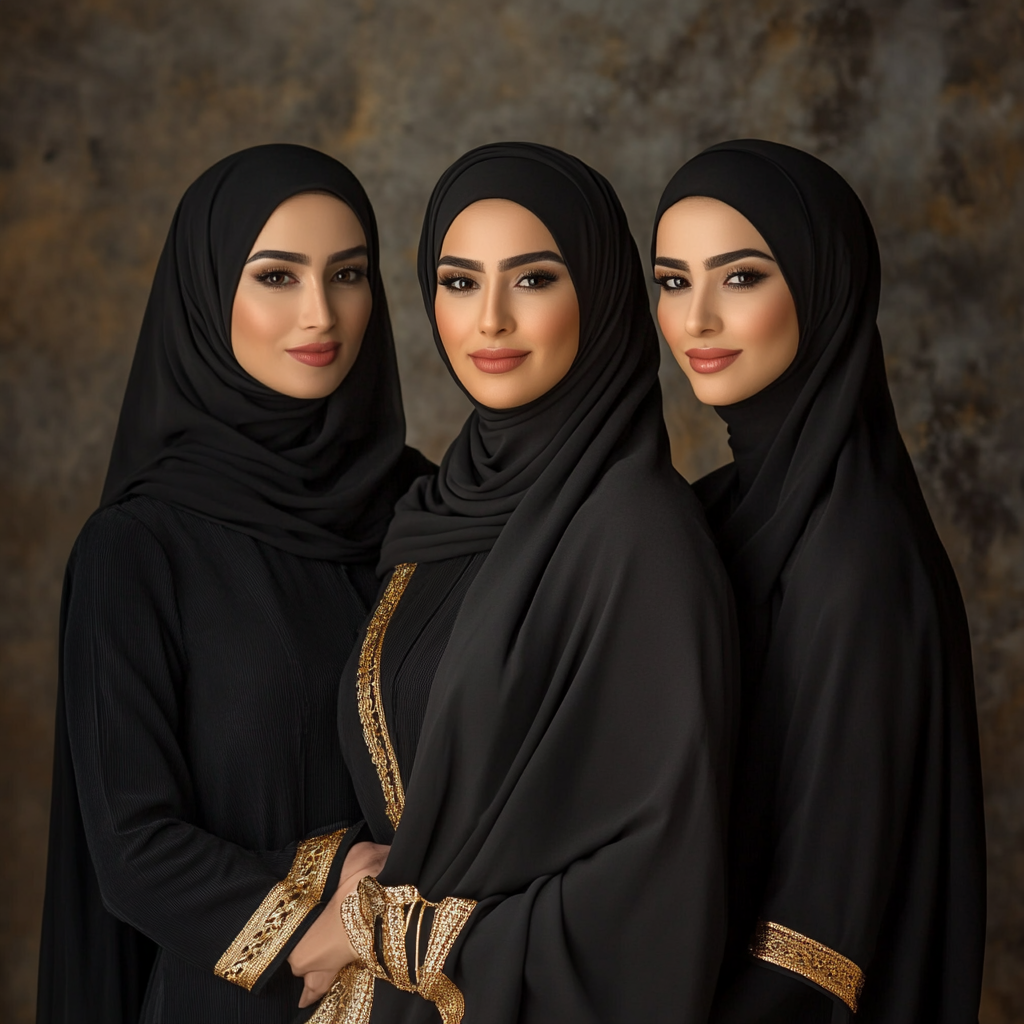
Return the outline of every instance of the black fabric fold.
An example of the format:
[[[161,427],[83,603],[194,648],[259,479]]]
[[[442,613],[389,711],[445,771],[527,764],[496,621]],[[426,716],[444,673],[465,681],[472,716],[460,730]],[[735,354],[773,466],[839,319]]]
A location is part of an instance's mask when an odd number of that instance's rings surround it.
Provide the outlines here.
[[[742,724],[732,825],[731,951],[712,1019],[718,1022],[772,1020],[780,987],[743,954],[759,916],[807,935],[854,961],[867,975],[857,1022],[968,1021],[977,1020],[985,922],[985,858],[979,751],[969,633],[956,577],[933,524],[894,414],[877,323],[881,275],[877,242],[866,212],[850,186],[826,164],[799,150],[754,139],[715,145],[684,165],[665,189],[656,218],[688,195],[715,198],[742,212],[767,241],[792,292],[801,326],[794,364],[774,383],[741,403],[716,409],[728,426],[736,462],[696,483],[733,580],[740,615],[744,682]],[[837,1005],[833,1021],[849,1013]]]
[[[501,413],[478,405],[444,459],[436,482],[419,480],[400,505],[382,552],[382,569],[400,562],[433,562],[485,553],[452,624],[431,619],[430,649],[451,630],[433,680],[408,780],[405,808],[381,882],[414,885],[432,902],[451,895],[479,901],[445,969],[466,996],[465,1024],[567,1021],[697,1022],[706,1018],[724,937],[724,833],[735,696],[733,611],[725,575],[693,494],[671,465],[658,382],[658,346],[641,262],[616,195],[604,178],[574,158],[543,146],[508,142],[471,151],[443,175],[428,205],[420,248],[420,280],[432,324],[438,250],[452,218],[478,198],[507,198],[534,212],[552,232],[576,288],[581,312],[580,350],[566,378],[534,403]],[[373,1020],[426,1021],[434,1008],[378,982]],[[353,656],[343,680],[339,713],[343,735],[360,735]],[[376,776],[367,749],[349,744],[356,786]],[[399,602],[390,625],[397,637],[417,635]],[[411,667],[392,700],[405,701],[418,673]],[[409,613],[427,622],[431,612],[412,603]],[[365,784],[359,800],[380,804]]]
[[[356,177],[334,158],[302,146],[276,144],[251,148],[223,159],[200,176],[186,192],[176,212],[156,272],[127,387],[101,503],[104,507],[137,493],[160,499],[223,523],[294,554],[349,563],[374,561],[395,504],[414,476],[433,468],[417,452],[404,447],[405,425],[391,326],[380,270],[376,222],[368,198]],[[357,360],[343,383],[325,399],[300,399],[279,394],[250,376],[235,360],[231,344],[231,309],[244,263],[267,218],[285,199],[310,190],[335,194],[354,211],[366,234],[373,308]]]

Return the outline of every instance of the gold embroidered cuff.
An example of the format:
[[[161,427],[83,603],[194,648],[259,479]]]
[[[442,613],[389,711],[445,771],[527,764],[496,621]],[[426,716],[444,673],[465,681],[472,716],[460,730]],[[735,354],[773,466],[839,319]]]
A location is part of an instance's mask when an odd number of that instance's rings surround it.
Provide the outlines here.
[[[320,901],[337,851],[347,830],[343,829],[330,834],[303,841],[299,845],[289,873],[283,881],[274,886],[215,966],[215,974],[247,990],[252,989],[265,969],[274,961],[305,917]]]
[[[476,905],[474,900],[448,897],[436,904],[423,899],[412,885],[384,887],[372,876],[366,876],[342,903],[341,916],[359,960],[341,971],[311,1020],[311,1024],[369,1024],[375,979],[381,979],[404,991],[418,994],[435,1004],[444,1024],[460,1024],[464,1013],[464,999],[459,989],[443,972],[444,964],[457,938]],[[424,912],[432,907],[434,914],[423,962],[419,963],[420,933]],[[411,927],[416,927],[415,962],[410,969],[406,938]],[[375,949],[375,930],[378,919],[381,924],[380,954],[385,963],[379,963]]]
[[[857,1011],[858,1003],[865,981],[865,974],[855,963],[833,950],[804,935],[776,923],[760,921],[757,926],[749,949],[754,956],[768,963],[784,968],[802,976],[843,1001],[853,1012]]]

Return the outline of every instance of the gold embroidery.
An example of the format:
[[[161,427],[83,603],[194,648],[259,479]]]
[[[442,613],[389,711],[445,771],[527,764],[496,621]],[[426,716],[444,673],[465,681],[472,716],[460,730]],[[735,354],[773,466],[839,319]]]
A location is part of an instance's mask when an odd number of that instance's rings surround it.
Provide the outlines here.
[[[385,633],[396,608],[416,568],[416,563],[404,563],[395,567],[392,577],[367,629],[360,655],[357,674],[357,701],[365,739],[384,794],[386,812],[393,827],[397,829],[404,806],[404,790],[397,760],[391,741],[384,712],[381,682],[381,657]]]
[[[477,901],[448,897],[436,904],[424,900],[412,885],[384,887],[371,875],[360,880],[359,887],[342,902],[341,916],[359,960],[341,971],[312,1019],[311,1024],[368,1024],[372,1007],[374,981],[379,978],[406,992],[415,993],[434,1003],[444,1024],[460,1024],[464,1013],[464,999],[459,989],[443,972],[444,964],[458,936],[474,909]],[[423,961],[415,971],[416,981],[411,980],[405,938],[413,919],[427,908],[434,908],[434,920]],[[381,919],[381,953],[385,964],[379,964],[374,947],[375,924]]]
[[[310,910],[319,903],[336,853],[347,830],[343,829],[330,834],[303,841],[299,844],[289,873],[283,881],[274,886],[215,966],[215,973],[220,977],[248,990],[252,989],[263,972],[274,960]]]
[[[864,986],[865,974],[855,963],[833,950],[797,932],[776,923],[760,921],[757,926],[749,949],[755,957],[803,976],[843,1001],[853,1012],[857,1011],[858,1001]]]

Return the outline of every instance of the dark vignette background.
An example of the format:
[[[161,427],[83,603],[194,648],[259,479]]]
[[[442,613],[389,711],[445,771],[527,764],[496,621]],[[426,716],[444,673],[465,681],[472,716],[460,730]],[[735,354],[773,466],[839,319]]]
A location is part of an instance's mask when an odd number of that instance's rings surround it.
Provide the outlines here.
[[[978,676],[990,848],[990,922],[983,1023],[1024,1023],[1024,429],[1021,271],[1024,243],[1024,8],[1018,0],[529,0],[481,4],[459,0],[178,0],[173,4],[116,0],[0,0],[0,814],[4,838],[0,846],[0,1018],[13,1024],[32,1020],[50,772],[57,612],[62,568],[75,535],[97,501],[122,392],[151,277],[174,206],[186,185],[211,162],[239,148],[268,140],[307,143],[340,157],[362,178],[377,208],[413,443],[438,458],[466,409],[433,351],[414,278],[414,251],[427,192],[445,166],[468,147],[502,138],[530,139],[569,149],[607,174],[620,191],[643,252],[659,191],[676,167],[705,144],[752,134],[804,147],[832,162],[862,195],[878,230],[885,267],[881,325],[900,422],[967,598]],[[678,467],[691,478],[724,461],[727,450],[718,420],[697,405],[671,360],[663,373]]]

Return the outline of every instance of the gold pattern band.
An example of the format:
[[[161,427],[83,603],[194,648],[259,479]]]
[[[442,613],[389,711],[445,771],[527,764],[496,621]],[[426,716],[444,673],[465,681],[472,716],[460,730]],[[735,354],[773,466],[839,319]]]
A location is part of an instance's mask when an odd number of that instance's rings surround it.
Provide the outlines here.
[[[410,885],[383,887],[373,876],[366,876],[342,903],[341,917],[357,955],[357,961],[343,968],[311,1020],[311,1024],[368,1024],[373,1005],[373,986],[376,979],[387,981],[401,990],[417,994],[434,1003],[444,1024],[461,1024],[465,1007],[461,991],[443,972],[444,964],[457,938],[476,905],[474,900],[448,897],[436,904],[423,899],[416,888]],[[419,925],[426,908],[433,908],[434,916],[423,961],[419,963]],[[411,974],[405,937],[415,918],[417,930],[415,948],[414,981]],[[375,930],[378,919],[381,924],[381,955],[385,964],[380,964],[375,951]]]
[[[404,791],[396,755],[388,731],[384,710],[381,682],[381,658],[385,634],[392,617],[416,568],[416,563],[404,563],[396,566],[384,594],[375,611],[368,626],[360,654],[357,675],[357,702],[365,740],[382,787],[387,815],[393,827],[397,829],[404,806]]]
[[[305,917],[320,901],[337,851],[347,830],[343,829],[299,843],[291,868],[285,879],[273,887],[215,966],[215,972],[218,976],[247,990],[252,989],[265,969],[273,962]]]
[[[865,974],[855,963],[828,947],[800,933],[773,922],[759,921],[749,948],[754,956],[766,962],[799,974],[840,999],[855,1013],[865,981]]]

